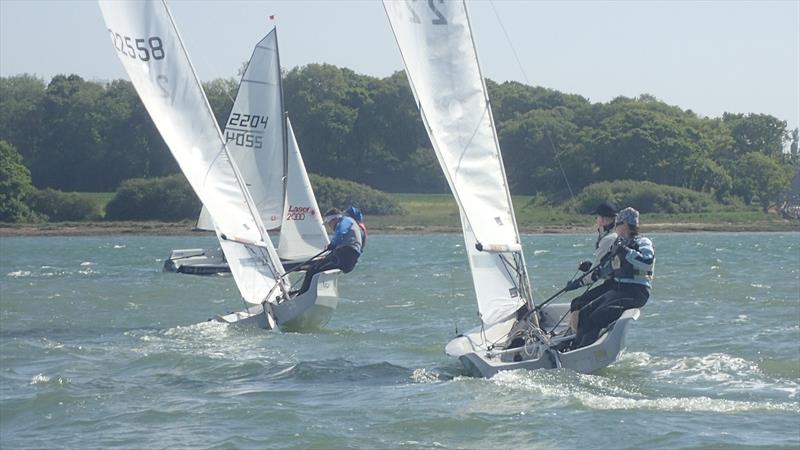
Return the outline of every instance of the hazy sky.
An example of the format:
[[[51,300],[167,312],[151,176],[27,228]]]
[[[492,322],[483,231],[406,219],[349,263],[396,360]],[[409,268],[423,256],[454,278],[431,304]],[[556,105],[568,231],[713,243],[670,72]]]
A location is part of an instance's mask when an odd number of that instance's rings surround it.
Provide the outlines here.
[[[483,73],[495,81],[520,80],[564,92],[579,94],[595,102],[604,102],[620,95],[632,97],[646,92],[664,101],[715,118],[724,112],[767,113],[787,121],[790,128],[800,127],[800,0],[768,1],[554,1],[496,0],[468,2]],[[401,68],[401,61],[379,0],[259,1],[174,0],[169,5],[201,80],[235,76],[239,67],[251,55],[252,47],[274,23],[278,25],[282,65],[287,68],[323,61],[373,76],[385,76]],[[0,0],[0,76],[30,72],[46,79],[60,73],[75,73],[92,80],[127,78],[111,44],[96,2],[86,0]],[[523,68],[518,64],[511,46],[516,50]],[[270,14],[277,15],[273,23],[268,20]]]

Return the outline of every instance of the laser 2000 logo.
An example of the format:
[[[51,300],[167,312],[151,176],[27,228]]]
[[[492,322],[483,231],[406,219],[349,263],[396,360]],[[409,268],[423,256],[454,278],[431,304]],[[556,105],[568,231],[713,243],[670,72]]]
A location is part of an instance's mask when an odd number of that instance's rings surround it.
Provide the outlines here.
[[[294,206],[290,205],[288,210],[288,214],[286,220],[305,220],[306,215],[313,216],[317,213],[312,207],[306,206]]]

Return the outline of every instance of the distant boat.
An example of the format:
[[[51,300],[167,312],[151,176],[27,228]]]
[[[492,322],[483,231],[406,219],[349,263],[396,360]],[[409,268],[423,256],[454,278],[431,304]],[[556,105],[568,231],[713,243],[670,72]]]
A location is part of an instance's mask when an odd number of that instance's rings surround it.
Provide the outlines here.
[[[263,328],[292,328],[324,325],[330,317],[338,300],[336,296],[329,296],[331,283],[321,279],[334,273],[316,274],[312,286],[319,286],[296,296],[289,294],[290,284],[266,228],[279,222],[284,205],[285,179],[281,176],[268,179],[279,189],[259,190],[254,197],[239,169],[239,164],[253,170],[246,161],[233,157],[219,128],[186,52],[165,1],[126,1],[98,0],[115,49],[141,99],[190,184],[213,219],[214,227],[238,288],[247,306],[244,311],[216,318],[227,323],[253,324]],[[276,107],[266,117],[239,119],[238,126],[251,133],[254,144],[257,135],[286,130],[281,98],[275,98]],[[274,30],[258,45],[257,50],[278,53]],[[267,224],[262,218],[261,211],[277,211]],[[272,71],[275,83],[280,83],[279,65],[275,64]],[[284,156],[287,152],[288,144],[285,136],[280,146]],[[272,141],[263,145],[279,146]],[[281,156],[285,171],[286,157]]]
[[[230,152],[239,167],[251,194],[258,192],[263,194],[256,206],[269,232],[280,229],[278,254],[285,267],[293,267],[325,249],[329,241],[313,191],[288,117],[283,128],[273,127],[263,130],[250,130],[249,124],[281,113],[282,99],[276,29],[274,29],[257,44],[241,80],[237,95],[223,133]],[[164,262],[164,270],[187,274],[205,275],[231,272],[221,248],[203,249],[174,249]],[[213,221],[205,205],[201,210],[195,230],[214,231]]]
[[[425,2],[384,0],[383,4],[400,50],[410,84],[435,152],[459,207],[463,232],[475,291],[481,325],[449,341],[445,349],[449,355],[458,357],[468,372],[477,376],[489,377],[502,370],[554,368],[565,367],[580,372],[593,372],[614,362],[624,347],[624,336],[629,323],[638,317],[639,310],[628,310],[592,345],[568,352],[556,351],[556,336],[567,327],[560,319],[569,309],[569,304],[546,305],[539,311],[535,306],[487,92],[479,66],[465,2]]]

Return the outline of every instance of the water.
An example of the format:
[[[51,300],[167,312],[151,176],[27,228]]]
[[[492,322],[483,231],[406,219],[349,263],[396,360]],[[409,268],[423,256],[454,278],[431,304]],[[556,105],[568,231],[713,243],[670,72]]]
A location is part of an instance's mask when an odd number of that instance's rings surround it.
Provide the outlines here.
[[[800,448],[800,233],[731,234],[653,234],[658,260],[654,290],[640,320],[629,329],[628,350],[616,364],[592,376],[563,370],[506,372],[487,380],[463,376],[458,361],[444,355],[443,346],[456,332],[476,325],[475,308],[460,235],[371,236],[368,251],[355,271],[340,280],[341,302],[326,331],[305,334],[240,330],[203,320],[242,306],[229,277],[199,277],[161,273],[161,262],[171,249],[210,246],[215,242],[206,236],[157,237],[129,236],[4,238],[0,242],[0,448],[425,448],[689,448],[693,449]],[[541,300],[564,285],[578,261],[592,252],[593,238],[581,235],[525,235],[525,250],[537,295]]]

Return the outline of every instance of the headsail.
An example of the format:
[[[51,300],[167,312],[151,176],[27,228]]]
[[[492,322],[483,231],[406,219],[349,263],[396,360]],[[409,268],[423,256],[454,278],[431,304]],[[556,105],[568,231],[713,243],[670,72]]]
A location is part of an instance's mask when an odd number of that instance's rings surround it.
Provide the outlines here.
[[[210,214],[207,208],[203,205],[197,221],[195,226],[195,230],[214,231],[214,224]]]
[[[247,289],[234,272],[237,284],[246,300],[256,303],[271,299],[281,293],[275,287],[283,272],[282,265],[274,263],[278,258],[252,199],[236,166],[232,161],[198,78],[195,73],[165,2],[161,1],[121,1],[99,0],[100,7],[114,46],[132,82],[150,115],[194,190],[211,215],[218,233],[226,243],[240,242],[248,256],[246,264],[255,261],[259,266],[257,283],[251,279],[244,280],[259,289]]]
[[[287,117],[287,133],[289,140],[287,187],[286,203],[284,212],[278,249],[278,255],[284,260],[295,261],[308,259],[325,249],[329,242],[327,234],[323,224],[321,214],[308,177],[291,124]]]
[[[493,324],[509,316],[527,300],[532,300],[521,245],[485,85],[478,63],[465,3],[453,1],[425,2],[384,0],[384,5],[403,59],[409,81],[436,154],[461,211],[462,224],[480,312],[484,323]]]

